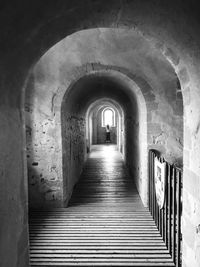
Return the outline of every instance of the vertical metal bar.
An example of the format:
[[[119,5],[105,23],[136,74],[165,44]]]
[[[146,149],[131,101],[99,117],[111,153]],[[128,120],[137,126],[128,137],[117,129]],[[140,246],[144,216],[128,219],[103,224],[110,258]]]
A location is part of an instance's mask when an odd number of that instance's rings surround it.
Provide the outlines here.
[[[150,184],[151,188],[151,199],[152,211],[152,215],[154,219],[154,210],[153,207],[154,209],[153,204],[154,206],[153,200],[153,196],[154,198],[153,193],[153,154],[151,150],[151,186]]]
[[[156,196],[156,188],[155,190],[155,196],[156,210],[156,214],[155,212],[156,216],[156,224],[159,231],[160,231],[160,227],[159,223],[160,221],[159,212],[159,208]],[[154,189],[155,187],[155,179],[154,181]]]
[[[162,227],[162,208],[161,210],[159,206],[159,230],[162,237],[163,239],[162,230],[163,230]],[[160,158],[160,162],[163,163],[163,158]]]
[[[166,182],[165,195],[164,210],[164,230],[165,228],[164,233],[164,240],[167,247],[168,249],[168,237],[167,239],[168,235],[167,237],[168,227],[167,228],[168,223],[167,225],[168,219],[168,205],[167,207],[168,201],[168,177],[167,179],[168,175],[167,177],[168,173],[168,170],[166,170]]]
[[[151,213],[152,216],[152,212],[151,197],[151,152],[149,149],[148,158],[148,176],[149,180],[148,181],[149,195],[149,210]]]
[[[180,253],[181,235],[181,171],[178,171],[177,174],[177,252],[176,263],[176,267],[179,267],[180,265]]]
[[[172,251],[171,244],[172,246],[171,233],[171,212],[172,214],[171,207],[171,168],[170,164],[167,164],[168,172],[168,178],[167,176],[168,182],[168,248],[170,255]]]
[[[161,211],[161,224],[162,222],[161,227],[161,235],[164,241],[164,206]]]
[[[154,177],[154,201],[155,205],[154,203],[155,207],[155,219],[157,228],[159,229],[159,209],[156,196],[155,181],[155,175]],[[154,153],[154,161],[156,156]]]
[[[158,205],[157,200],[155,200],[156,202],[156,224],[158,228],[158,230],[160,230],[159,227],[159,209]],[[155,197],[156,199],[156,195],[155,193]]]
[[[170,163],[166,163],[166,177],[165,200],[163,209],[160,210],[159,206],[158,206],[156,198],[154,170],[155,153],[153,151],[149,151],[149,208],[152,215],[163,239],[169,251],[172,256],[173,261],[177,267],[179,267],[181,263],[181,227],[182,197],[181,199],[182,191],[182,172],[169,164]],[[160,159],[161,163],[165,160]]]
[[[154,196],[154,208],[155,220],[154,218],[156,225],[157,227],[157,204],[155,200],[156,200],[155,195]]]
[[[150,173],[151,176],[150,185],[151,197],[150,195],[151,203],[151,213],[153,217],[153,195],[152,186],[153,176],[152,171],[153,157],[152,152],[151,152],[150,156],[150,160],[151,170],[150,168],[151,174]]]
[[[152,181],[152,185],[153,199],[153,207],[154,215],[153,217],[156,223],[156,197],[155,188],[154,173],[154,165],[155,155],[153,152],[153,156],[152,171],[152,177],[153,177]]]
[[[162,224],[161,223],[161,211],[159,205],[158,207],[158,215],[159,221],[158,228],[161,235],[162,230],[161,227]]]
[[[165,214],[165,201],[163,204],[162,213],[161,211],[162,221],[162,237],[165,242],[165,216],[164,218]],[[165,186],[164,197],[164,202],[165,200],[166,188]],[[163,157],[162,163],[166,162],[165,161]],[[165,182],[166,184],[166,181]]]
[[[154,209],[153,196],[154,198],[153,193],[153,154],[151,150],[151,197],[152,211],[152,215],[154,219]]]
[[[174,167],[173,166],[172,177],[173,177],[172,184],[173,185],[172,190],[173,190],[172,193],[172,235],[173,239],[172,246],[172,258],[174,263],[175,263],[176,251],[176,171]]]

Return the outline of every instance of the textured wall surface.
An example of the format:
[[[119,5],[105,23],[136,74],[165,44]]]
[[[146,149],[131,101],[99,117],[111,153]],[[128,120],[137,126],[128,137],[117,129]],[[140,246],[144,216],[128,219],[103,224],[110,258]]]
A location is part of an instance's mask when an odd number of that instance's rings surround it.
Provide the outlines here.
[[[86,133],[85,124],[85,118],[80,116],[79,114],[73,114],[69,113],[69,109],[70,103],[63,103],[62,114],[63,114],[62,119],[62,139],[63,167],[62,165],[63,173],[63,204],[66,206],[71,196],[74,185],[76,184],[80,176],[86,156],[86,152],[85,131]]]
[[[167,100],[169,89],[175,90],[174,86],[165,86],[165,101],[160,102],[160,96],[155,93],[155,100],[149,101],[148,106],[152,109],[147,114],[152,123],[152,129],[148,129],[148,140],[158,147],[161,141],[160,150],[171,160],[181,162],[180,154],[182,143],[184,148],[183,159],[183,177],[184,181],[183,196],[183,267],[200,267],[200,235],[198,228],[200,221],[200,145],[200,116],[200,92],[199,88],[200,58],[199,15],[200,11],[198,1],[180,0],[162,2],[157,0],[153,1],[137,0],[129,1],[103,0],[89,1],[69,0],[50,1],[22,1],[2,2],[0,12],[1,29],[0,56],[0,89],[1,93],[0,104],[0,154],[1,195],[0,210],[1,217],[0,224],[1,233],[0,248],[0,265],[4,267],[28,267],[27,198],[27,185],[24,114],[23,115],[25,83],[33,66],[42,55],[51,47],[63,38],[79,30],[100,27],[127,28],[140,34],[150,42],[157,52],[162,54],[175,71],[180,80],[181,88],[177,86],[173,101]],[[112,66],[121,69],[126,68],[128,74],[136,81],[140,73],[147,80],[153,90],[160,91],[164,87],[159,84],[155,85],[153,80],[163,68],[155,68],[154,60],[150,60],[153,64],[151,68],[154,74],[150,74],[145,61],[133,60],[130,55],[134,54],[134,48],[141,48],[139,44],[130,39],[126,44],[132,44],[132,49],[123,62],[114,48],[104,54],[103,65],[108,66],[107,59],[114,53]],[[87,65],[83,62],[94,62],[95,58],[92,53],[88,53],[85,61],[78,59],[76,47],[74,58],[78,66],[73,72],[68,73],[72,80],[87,71],[86,66],[92,69],[92,64]],[[176,130],[176,138],[172,129],[173,124],[178,128],[181,108],[181,91],[183,95],[184,109],[184,142],[180,139]],[[69,85],[65,79],[63,84],[55,84],[54,81],[59,79],[50,79],[49,86],[43,87],[45,92],[49,88],[50,103],[55,101],[53,88],[59,92],[60,88],[66,89]],[[153,50],[147,49],[147,58],[152,59]],[[130,66],[123,66],[125,61],[129,64],[129,60],[134,63],[135,69]],[[54,64],[52,73],[58,74],[59,70]],[[181,148],[177,150],[170,144],[170,140]],[[165,118],[166,123],[159,125],[160,118]],[[140,69],[140,61],[145,68]],[[168,149],[167,145],[171,147],[173,153]],[[62,75],[68,74],[66,69]],[[163,111],[167,105],[167,112]],[[170,135],[168,129],[170,121]],[[172,113],[174,118],[169,119]],[[168,134],[166,143],[165,134]],[[143,87],[140,82],[141,92]],[[127,50],[126,45],[123,50]],[[137,72],[137,76],[132,74]],[[83,64],[84,68],[80,68]],[[166,73],[165,77],[169,77]]]
[[[94,29],[75,33],[54,46],[42,57],[35,67],[27,87],[26,108],[29,112],[27,118],[31,132],[30,145],[28,145],[29,159],[28,157],[29,189],[30,203],[36,203],[32,206],[61,205],[63,196],[62,186],[65,176],[62,171],[62,161],[63,155],[61,137],[61,128],[60,115],[62,98],[67,91],[70,104],[74,103],[74,108],[85,105],[91,97],[87,86],[82,86],[82,90],[78,89],[83,99],[77,98],[76,93],[68,93],[71,84],[82,76],[96,71],[113,69],[122,72],[137,83],[146,102],[147,114],[147,132],[148,148],[156,149],[170,162],[182,166],[183,134],[182,101],[178,79],[171,66],[165,59],[162,54],[157,52],[155,48],[139,34],[125,29]],[[142,153],[138,147],[139,139],[138,135],[142,130],[140,121],[137,109],[141,104],[137,97],[126,89],[132,102],[133,108],[129,109],[126,123],[128,128],[126,133],[128,148],[125,158],[137,184],[139,192],[143,191],[143,170],[138,162]],[[102,83],[101,87],[94,85],[92,94],[97,94],[99,89],[103,97],[111,89]],[[97,130],[97,143],[102,141],[99,137],[104,135]],[[118,95],[117,89],[113,88],[113,94]],[[91,59],[94,63],[88,63]],[[70,172],[74,172],[72,167]]]
[[[40,69],[36,76],[34,72],[33,72],[27,84],[25,109],[26,119],[26,129],[27,151],[28,176],[29,198],[29,208],[45,207],[47,202],[49,206],[61,206],[63,199],[63,185],[62,162],[62,151],[61,128],[60,116],[57,115],[56,110],[56,103],[54,103],[54,95],[51,96],[50,92],[46,93],[49,95],[44,94],[45,88],[49,88],[49,82],[48,77],[43,77],[44,73]]]

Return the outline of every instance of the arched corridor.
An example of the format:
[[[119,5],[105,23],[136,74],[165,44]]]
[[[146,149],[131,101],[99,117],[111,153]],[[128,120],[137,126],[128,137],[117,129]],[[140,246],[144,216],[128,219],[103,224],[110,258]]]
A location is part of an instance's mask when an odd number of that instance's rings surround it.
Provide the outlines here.
[[[130,177],[120,154],[115,145],[108,144],[106,145],[96,145],[92,146],[91,153],[85,165],[80,180],[76,186],[69,204],[68,208],[61,208],[50,210],[35,210],[31,212],[30,225],[30,248],[31,266],[149,266],[175,266],[151,215],[148,209],[144,207],[135,186],[133,177]]]
[[[117,110],[124,114],[122,132],[118,133],[119,143],[126,164],[129,170],[136,179],[135,182],[144,205],[147,205],[148,195],[147,159],[148,149],[157,149],[168,161],[182,166],[183,140],[183,113],[179,79],[171,65],[159,51],[152,47],[151,43],[138,33],[125,29],[101,29],[80,31],[64,39],[49,50],[36,64],[30,77],[26,90],[26,124],[28,128],[27,142],[29,181],[29,206],[36,207],[67,205],[73,189],[74,184],[78,181],[86,157],[87,143],[102,143],[96,134],[95,129],[92,130],[93,140],[87,140],[87,120],[86,115],[90,106],[97,101],[103,99],[118,106]],[[119,57],[115,58],[105,56],[113,51],[114,47]],[[105,64],[87,62],[91,54],[95,62],[101,61]],[[133,50],[132,41],[137,45],[137,49]],[[87,43],[92,38],[94,47]],[[71,43],[76,44],[76,49],[71,49]],[[126,53],[122,52],[126,43]],[[82,62],[80,67],[77,61]],[[122,66],[116,68],[116,64]],[[98,42],[100,38],[103,42]]]
[[[200,267],[200,261],[200,100],[199,77],[200,61],[200,34],[200,6],[198,0],[170,0],[166,1],[152,0],[89,0],[85,1],[75,0],[21,1],[13,0],[0,3],[1,38],[0,43],[0,185],[0,267],[29,267],[29,210],[46,210],[67,209],[74,191],[94,145],[115,144],[128,172],[133,179],[142,204],[149,209],[159,231],[164,231],[163,240],[167,244],[174,262],[177,258],[171,247],[179,246],[179,260],[175,266],[192,267]],[[112,125],[107,131],[104,122],[104,107],[114,111]],[[156,188],[164,193],[164,207],[157,202]],[[164,219],[166,224],[164,228],[160,226]]]

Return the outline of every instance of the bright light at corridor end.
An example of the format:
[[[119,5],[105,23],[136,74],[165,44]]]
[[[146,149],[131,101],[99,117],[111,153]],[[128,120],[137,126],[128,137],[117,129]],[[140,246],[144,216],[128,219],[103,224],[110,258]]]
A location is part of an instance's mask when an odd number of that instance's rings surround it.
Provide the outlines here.
[[[105,112],[105,116],[104,114],[105,118],[105,125],[107,125],[112,126],[113,122],[113,112],[109,109],[108,108]]]

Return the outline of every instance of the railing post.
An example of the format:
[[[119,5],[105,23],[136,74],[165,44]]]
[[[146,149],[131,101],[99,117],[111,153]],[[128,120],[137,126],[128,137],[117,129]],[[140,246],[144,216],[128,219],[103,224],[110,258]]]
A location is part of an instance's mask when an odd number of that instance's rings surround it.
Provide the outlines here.
[[[161,210],[161,235],[164,241],[164,205],[163,208]]]
[[[168,249],[168,241],[167,237],[168,227],[167,228],[168,224],[167,226],[168,212],[167,208],[168,198],[168,181],[167,176],[166,177],[166,182],[165,195],[164,210],[164,240],[167,247]],[[166,176],[168,173],[167,174],[167,169],[166,172]]]
[[[170,255],[172,251],[171,245],[172,247],[171,232],[171,194],[172,196],[171,191],[171,167],[168,163],[167,165],[168,171],[167,181],[168,179],[168,248]]]
[[[156,197],[155,188],[154,173],[154,163],[155,155],[156,154],[152,153],[153,154],[152,167],[152,191],[153,207],[153,217],[156,223],[157,220],[156,215]]]
[[[166,179],[165,196],[165,200],[163,208],[161,210],[157,202],[156,195],[154,176],[154,163],[156,154],[150,150],[149,155],[149,206],[152,216],[165,243],[174,263],[177,267],[181,267],[181,225],[182,203],[182,174],[181,170],[173,166],[166,162]],[[160,162],[164,162],[164,159],[159,158]]]
[[[182,184],[181,177],[181,173],[179,170],[177,173],[177,252],[176,263],[176,267],[179,267],[180,265],[180,260],[181,254],[180,256],[181,244],[181,190]]]
[[[176,254],[176,172],[175,168],[173,168],[172,175],[172,180],[173,178],[172,183],[172,235],[173,239],[172,248],[172,256],[173,262],[175,262]]]

